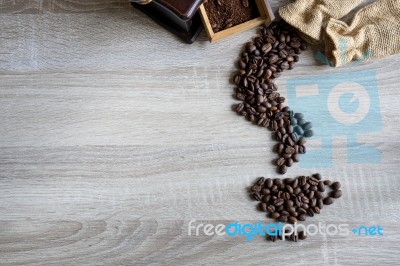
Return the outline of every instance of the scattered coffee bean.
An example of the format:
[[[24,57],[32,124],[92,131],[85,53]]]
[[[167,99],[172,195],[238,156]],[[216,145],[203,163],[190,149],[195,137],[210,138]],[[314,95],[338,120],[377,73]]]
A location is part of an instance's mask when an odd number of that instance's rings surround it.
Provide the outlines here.
[[[335,190],[331,192],[330,195],[332,198],[340,198],[342,195],[342,191],[340,190]]]
[[[304,131],[304,136],[308,138],[313,136],[314,134],[315,133],[311,130],[308,130]]]
[[[331,184],[331,188],[334,190],[339,190],[341,187],[341,183],[339,182],[334,182]]]
[[[334,202],[333,198],[329,197],[327,197],[323,199],[323,204],[326,205],[330,205]]]

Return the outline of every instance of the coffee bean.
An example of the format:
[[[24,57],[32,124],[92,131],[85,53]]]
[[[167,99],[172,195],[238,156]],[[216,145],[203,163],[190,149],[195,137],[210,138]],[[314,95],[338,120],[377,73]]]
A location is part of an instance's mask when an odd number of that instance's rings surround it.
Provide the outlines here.
[[[270,217],[274,219],[276,219],[281,215],[277,212],[272,212],[274,213],[271,213]]]
[[[279,165],[278,172],[281,174],[285,174],[287,171],[287,167],[284,165],[280,166]]]
[[[334,202],[333,198],[329,197],[327,197],[323,199],[323,204],[326,205],[330,205]]]
[[[292,158],[288,158],[287,160],[286,158],[286,165],[287,167],[291,167],[293,165],[294,161]]]
[[[320,181],[317,186],[318,190],[318,191],[323,192],[325,191],[325,186],[323,182],[321,181]]]
[[[297,221],[296,217],[292,216],[291,215],[288,219],[288,222],[292,224],[296,223]]]
[[[260,210],[263,212],[267,212],[267,204],[265,203],[260,203]]]
[[[302,130],[301,126],[295,126],[294,128],[294,132],[299,135],[303,135],[304,133],[303,128]]]
[[[278,222],[279,221],[284,223],[288,221],[288,217],[286,216],[281,216],[278,218]]]
[[[306,131],[311,129],[313,125],[312,124],[311,122],[307,122],[302,125],[303,130],[305,130]]]
[[[278,178],[276,178],[273,180],[274,184],[274,185],[279,186],[283,184],[283,183],[282,179]]]
[[[272,47],[271,43],[267,43],[265,44],[261,47],[261,51],[265,54],[267,54],[272,48]]]
[[[307,130],[304,132],[304,136],[308,138],[308,137],[312,137],[314,134],[315,133],[311,130]]]
[[[303,208],[299,207],[297,210],[298,213],[301,214],[305,214],[308,212]]]
[[[324,193],[320,191],[315,191],[314,193],[314,197],[318,199],[322,199],[324,197]]]
[[[252,196],[255,200],[260,201],[261,199],[261,197],[259,193],[257,192],[256,192],[252,194]]]
[[[333,184],[332,182],[331,188],[334,190],[339,190],[341,186],[340,182],[334,182]]]
[[[314,186],[318,185],[319,181],[318,179],[313,176],[308,179],[308,183],[313,186]]]
[[[265,188],[264,187],[261,191],[261,194],[264,195],[269,195],[271,192],[269,189]]]
[[[280,198],[276,199],[273,203],[275,207],[280,206],[284,203],[284,200]]]
[[[271,213],[275,212],[275,207],[273,205],[269,205],[267,208],[267,210],[270,214]]]
[[[257,185],[253,185],[251,188],[251,191],[256,192],[260,192],[261,190],[261,186]]]
[[[329,186],[331,186],[332,182],[329,180],[325,180],[323,181],[324,185]]]
[[[298,234],[298,239],[303,240],[305,240],[307,237],[306,233],[304,231],[300,231]]]
[[[342,191],[340,190],[335,190],[331,192],[330,195],[332,198],[340,198],[342,195]]]
[[[273,182],[271,178],[267,178],[264,183],[264,187],[267,188],[271,188],[273,184]]]

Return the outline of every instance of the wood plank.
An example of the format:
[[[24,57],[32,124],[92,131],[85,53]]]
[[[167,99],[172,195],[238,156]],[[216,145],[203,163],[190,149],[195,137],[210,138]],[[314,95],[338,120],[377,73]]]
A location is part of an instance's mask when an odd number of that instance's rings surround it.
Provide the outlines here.
[[[321,65],[313,58],[320,47],[314,47],[301,55],[301,60],[293,71],[287,71],[276,81],[283,96],[287,96],[288,80],[323,74],[338,74],[369,69],[376,73],[380,107],[380,118],[371,119],[370,124],[382,123],[381,131],[358,134],[358,142],[376,147],[381,155],[381,163],[353,164],[347,162],[348,141],[344,135],[333,138],[333,168],[308,168],[296,164],[284,177],[320,172],[324,177],[342,182],[344,196],[305,223],[347,223],[351,227],[381,225],[384,229],[384,237],[332,236],[313,236],[299,243],[269,243],[260,236],[248,242],[241,237],[188,235],[189,220],[196,219],[195,223],[226,224],[236,221],[243,223],[270,222],[248,196],[247,187],[259,176],[276,177],[272,149],[274,142],[266,130],[250,124],[232,110],[236,100],[232,97],[234,85],[230,81],[235,69],[235,61],[243,45],[255,35],[255,29],[246,31],[211,45],[205,33],[192,45],[186,45],[142,14],[130,8],[128,1],[122,0],[79,1],[71,0],[0,1],[0,180],[0,265],[238,265],[256,264],[289,265],[397,265],[399,260],[400,220],[398,132],[400,123],[398,83],[400,55],[336,69]],[[319,141],[310,141],[307,147],[311,151],[320,148]],[[280,5],[290,2],[273,0],[270,4],[275,12]],[[312,110],[320,106],[320,100],[306,107]],[[333,86],[333,81],[325,81],[327,86]]]

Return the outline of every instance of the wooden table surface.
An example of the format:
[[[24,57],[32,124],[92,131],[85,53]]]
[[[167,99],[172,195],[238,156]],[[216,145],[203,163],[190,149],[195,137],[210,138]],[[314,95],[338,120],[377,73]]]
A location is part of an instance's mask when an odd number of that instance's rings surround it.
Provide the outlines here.
[[[400,116],[399,75],[400,55],[337,69],[320,64],[313,58],[318,47],[305,52],[295,70],[286,72],[277,82],[282,94],[286,96],[286,82],[291,79],[316,75],[368,70],[376,71],[381,121],[371,120],[371,128],[377,123],[383,124],[379,132],[365,133],[360,140],[377,148],[382,156],[379,163],[347,163],[346,158],[346,136],[335,136],[333,148],[333,168],[307,168],[297,164],[284,176],[292,177],[320,172],[324,177],[342,182],[344,196],[316,217],[308,219],[307,223],[363,225],[384,227],[384,236],[309,236],[307,240],[299,243],[284,242],[272,243],[259,236],[248,242],[243,237],[188,235],[188,222],[195,218],[195,223],[227,224],[233,221],[269,222],[247,195],[246,188],[259,176],[276,177],[271,148],[274,143],[266,130],[250,124],[230,110],[236,102],[232,97],[233,87],[229,80],[235,70],[235,61],[242,45],[256,35],[256,30],[250,30],[215,44],[208,43],[204,31],[193,45],[186,45],[142,14],[132,9],[126,0],[31,0],[0,0],[0,265],[141,265],[156,264],[185,265],[190,264],[267,265],[398,265],[400,260],[399,133]],[[289,1],[272,1],[273,11]],[[318,141],[310,141],[310,149],[318,145]]]

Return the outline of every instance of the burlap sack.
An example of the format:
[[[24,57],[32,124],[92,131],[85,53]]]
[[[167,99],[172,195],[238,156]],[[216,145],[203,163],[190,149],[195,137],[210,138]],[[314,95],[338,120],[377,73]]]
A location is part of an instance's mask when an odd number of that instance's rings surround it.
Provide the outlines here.
[[[389,55],[400,53],[400,0],[380,0],[365,7],[356,13],[350,25],[338,20],[331,18],[328,22],[325,37],[326,55],[334,66],[340,66],[348,63],[354,59],[368,59],[377,58]]]
[[[301,36],[309,43],[316,44],[322,40],[321,34],[323,27],[329,19],[334,18],[339,19],[347,14],[364,0],[298,0],[293,3],[284,6],[279,9],[279,13],[282,18],[301,32]]]

